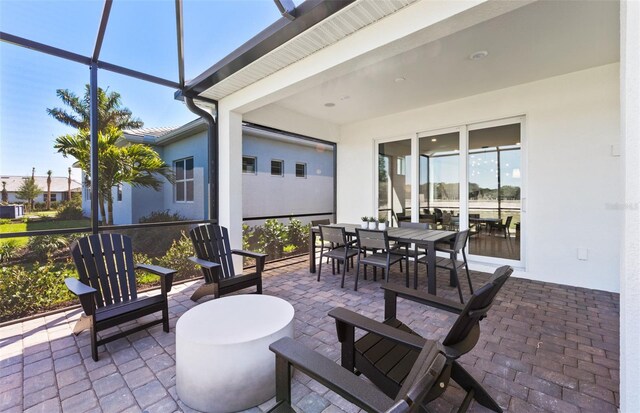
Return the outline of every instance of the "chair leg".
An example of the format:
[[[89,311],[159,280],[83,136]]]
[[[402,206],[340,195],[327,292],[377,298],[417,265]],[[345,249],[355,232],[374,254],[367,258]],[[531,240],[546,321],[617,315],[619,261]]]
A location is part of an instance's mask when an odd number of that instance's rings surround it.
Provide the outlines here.
[[[459,295],[460,300],[463,305],[464,303],[463,295],[462,293],[460,284],[456,267],[456,265],[455,261],[452,260],[453,268],[453,273],[455,277],[456,284]]]
[[[452,364],[451,378],[463,388],[468,393],[473,391],[473,398],[481,405],[495,412],[502,413],[502,409],[492,397],[488,393],[481,384],[476,381],[457,361],[453,361]]]
[[[354,287],[354,291],[357,291],[358,286],[358,282],[360,266],[360,259],[358,256],[356,267],[355,282]],[[366,278],[366,265],[365,267],[365,280]]]
[[[257,294],[262,294],[262,278],[260,277],[257,281],[256,287],[257,289]]]
[[[468,282],[470,289],[470,293],[473,294],[474,294],[474,290],[473,289],[469,271],[467,261],[465,251],[464,253],[464,249],[462,252],[464,261],[466,274]]]
[[[344,288],[345,277],[347,265],[347,261],[348,261],[345,257],[345,261],[343,266],[342,273],[341,288]]]
[[[98,360],[97,338],[97,334],[94,326],[92,325],[90,329],[91,339],[91,346],[92,356],[93,360],[97,362]]]
[[[320,281],[320,277],[322,268],[322,260],[321,258],[318,268],[317,280],[318,282]]]
[[[162,310],[163,326],[163,331],[167,333],[170,331],[169,324],[168,304],[165,300],[164,306]]]

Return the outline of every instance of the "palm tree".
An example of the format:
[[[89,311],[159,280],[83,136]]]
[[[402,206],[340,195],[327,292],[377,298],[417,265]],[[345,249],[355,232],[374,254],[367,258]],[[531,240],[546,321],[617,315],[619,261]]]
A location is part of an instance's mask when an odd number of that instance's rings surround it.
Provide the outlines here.
[[[139,128],[145,124],[139,119],[132,117],[132,112],[126,107],[121,107],[121,95],[116,92],[108,92],[99,87],[97,91],[98,109],[98,123],[99,131],[105,133],[109,126],[114,126],[119,130]],[[62,108],[48,108],[47,113],[62,123],[70,126],[79,130],[90,128],[90,87],[87,83],[83,98],[78,97],[76,94],[66,89],[60,89],[56,90],[56,94],[71,111],[69,112]]]
[[[157,175],[163,176],[172,183],[173,177],[171,169],[150,146],[139,144],[132,144],[125,146],[115,146],[118,139],[122,137],[122,131],[110,124],[105,131],[98,133],[98,146],[99,168],[98,191],[99,207],[105,225],[113,224],[113,188],[122,183],[127,183],[133,186],[149,187],[159,191],[163,181]],[[70,134],[58,137],[54,146],[64,157],[73,156],[89,181],[91,177],[90,172],[90,134],[87,129],[82,129],[76,134]]]
[[[48,170],[47,173],[47,197],[46,206],[47,210],[50,210],[51,206],[51,186],[52,180],[51,176],[52,174],[52,170]]]
[[[68,167],[68,200],[71,201],[71,167]]]

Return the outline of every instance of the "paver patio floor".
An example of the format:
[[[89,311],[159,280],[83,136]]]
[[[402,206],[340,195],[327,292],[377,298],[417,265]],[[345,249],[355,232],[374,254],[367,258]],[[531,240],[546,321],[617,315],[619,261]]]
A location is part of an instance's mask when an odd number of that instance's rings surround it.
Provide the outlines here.
[[[481,337],[474,350],[460,359],[465,368],[483,384],[505,410],[512,412],[616,412],[619,404],[619,294],[511,278],[504,286],[488,316],[481,324]],[[171,333],[164,333],[160,325],[99,347],[99,363],[91,360],[88,331],[75,337],[70,333],[81,311],[77,309],[18,323],[0,328],[0,412],[157,412],[192,411],[179,400],[175,386],[175,325],[179,316],[196,304],[188,299],[201,280],[174,286],[170,296]],[[340,351],[333,320],[326,315],[332,307],[343,306],[378,320],[383,318],[383,296],[379,280],[360,280],[359,291],[353,292],[353,271],[347,275],[347,288],[340,289],[339,277],[324,266],[321,282],[316,282],[315,274],[309,274],[306,260],[299,258],[268,264],[264,278],[264,293],[280,297],[292,303],[295,309],[295,334],[299,341],[338,362]],[[307,377],[298,373],[294,377],[293,396],[298,411],[311,413],[356,412],[360,410]],[[442,339],[456,316],[406,301],[399,301],[397,317],[428,339]],[[433,412],[455,412],[463,397],[463,392],[451,385],[443,397],[428,406]],[[448,272],[438,272],[438,295],[456,299],[457,291],[448,285]],[[489,278],[488,274],[473,272],[474,285],[481,285]],[[401,283],[404,275],[393,273],[389,282]],[[274,404],[272,400],[251,411],[265,410]],[[469,411],[487,411],[474,403]],[[223,315],[212,314],[211,323]]]

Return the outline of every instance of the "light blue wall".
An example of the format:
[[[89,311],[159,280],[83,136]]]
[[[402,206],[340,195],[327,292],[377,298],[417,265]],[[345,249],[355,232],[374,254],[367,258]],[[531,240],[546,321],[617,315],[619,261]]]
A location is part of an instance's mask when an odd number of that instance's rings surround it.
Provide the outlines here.
[[[243,137],[243,156],[252,156],[257,158],[257,174],[243,174],[243,216],[247,217],[313,213],[333,211],[333,152],[324,145],[309,146],[255,136],[245,133]],[[271,159],[284,160],[284,176],[280,177],[271,175]],[[298,178],[295,174],[295,166],[297,162],[307,163],[307,178]]]

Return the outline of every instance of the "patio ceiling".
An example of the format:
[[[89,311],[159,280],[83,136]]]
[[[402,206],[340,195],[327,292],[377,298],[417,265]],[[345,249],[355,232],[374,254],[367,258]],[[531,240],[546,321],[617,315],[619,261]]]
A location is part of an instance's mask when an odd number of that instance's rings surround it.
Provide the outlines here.
[[[272,103],[288,110],[336,124],[346,124],[451,100],[619,61],[619,3],[600,1],[578,2],[566,1],[562,2],[535,2],[432,42],[414,45],[412,49],[397,47],[403,52],[377,61],[369,54],[350,64],[351,70],[328,78],[326,72],[322,81],[309,82],[310,86]],[[471,53],[488,50],[488,57],[478,60],[469,59]],[[416,35],[415,44],[421,40]],[[327,107],[326,102],[336,106]],[[387,49],[379,54],[389,53]]]

